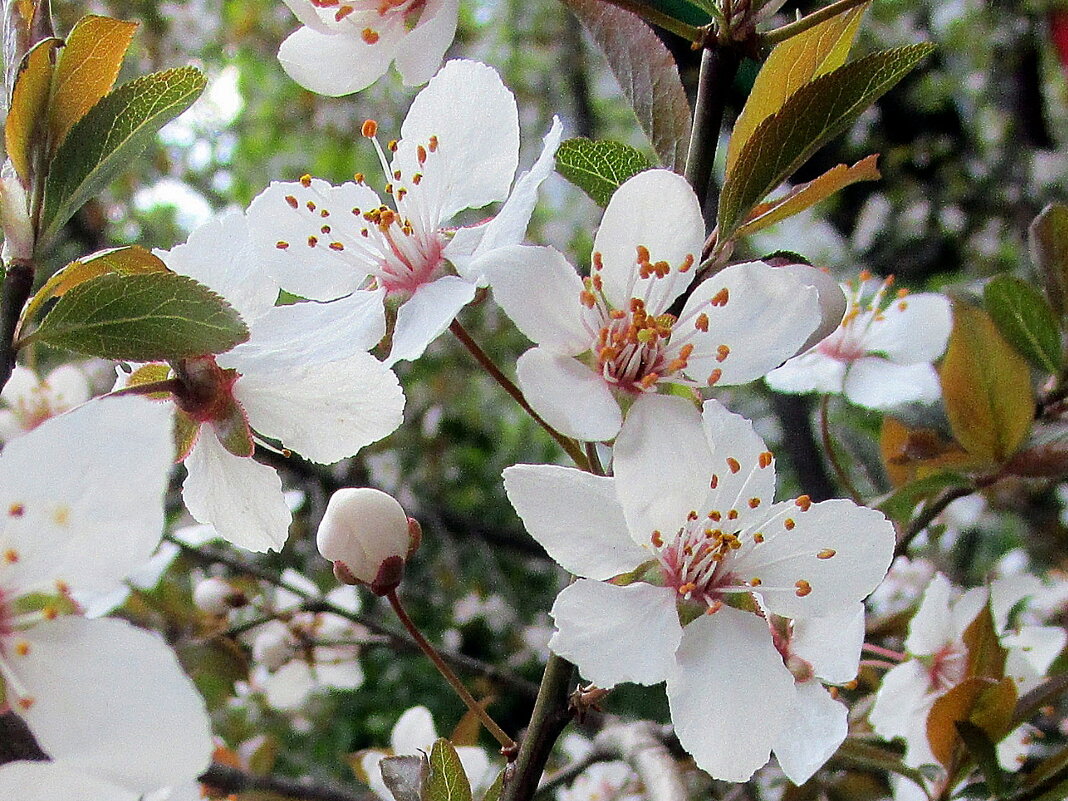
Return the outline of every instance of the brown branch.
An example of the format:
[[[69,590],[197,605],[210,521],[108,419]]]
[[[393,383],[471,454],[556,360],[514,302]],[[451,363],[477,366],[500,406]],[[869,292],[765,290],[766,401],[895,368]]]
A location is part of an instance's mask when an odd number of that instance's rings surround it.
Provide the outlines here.
[[[297,779],[272,775],[259,775],[250,773],[219,763],[214,763],[198,779],[203,783],[214,789],[226,794],[260,791],[303,801],[375,801],[376,797],[369,791],[358,792],[330,783],[303,778]]]

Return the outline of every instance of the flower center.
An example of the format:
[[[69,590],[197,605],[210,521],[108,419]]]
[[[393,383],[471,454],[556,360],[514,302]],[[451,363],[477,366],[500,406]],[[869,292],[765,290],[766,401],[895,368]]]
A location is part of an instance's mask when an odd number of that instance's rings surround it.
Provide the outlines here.
[[[343,29],[356,30],[363,41],[368,45],[376,45],[380,39],[382,27],[394,24],[398,21],[409,31],[417,25],[426,4],[426,0],[354,0],[308,0],[317,11],[324,23],[339,31]],[[368,16],[375,14],[379,17],[378,22]]]
[[[943,647],[931,657],[928,666],[929,691],[941,694],[956,686],[964,679],[967,668],[967,653],[962,644],[950,643]]]
[[[212,356],[184,360],[177,371],[181,386],[174,391],[175,404],[180,409],[197,423],[214,422],[227,416],[236,402],[233,396],[233,387],[240,376],[235,370],[220,368]]]
[[[595,252],[593,256],[593,274],[584,280],[584,288],[580,294],[580,301],[587,311],[583,322],[593,338],[592,350],[598,370],[607,381],[625,392],[638,393],[653,391],[656,385],[684,369],[694,348],[692,344],[672,344],[670,340],[677,321],[673,315],[665,313],[657,314],[649,310],[646,298],[631,297],[626,309],[614,308],[604,295],[601,254]],[[642,278],[663,278],[669,274],[670,268],[666,262],[651,263],[648,249],[640,244],[637,248],[637,275]],[[686,272],[694,262],[691,257],[678,271]]]
[[[885,311],[891,304],[898,303],[902,311],[908,304],[904,299],[908,292],[904,289],[898,291],[895,297],[888,298],[889,291],[894,283],[894,277],[890,276],[882,282],[873,282],[871,274],[864,270],[856,282],[850,281],[847,290],[847,310],[839,327],[816,347],[820,353],[836,360],[848,363],[868,355],[871,351],[868,343],[871,332],[885,321]]]

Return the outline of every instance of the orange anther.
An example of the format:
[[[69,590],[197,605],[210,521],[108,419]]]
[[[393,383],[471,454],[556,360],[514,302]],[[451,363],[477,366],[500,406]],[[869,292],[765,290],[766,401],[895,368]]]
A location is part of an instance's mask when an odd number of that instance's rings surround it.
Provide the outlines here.
[[[716,360],[722,363],[728,357],[730,353],[730,347],[724,344],[717,347],[717,351]]]
[[[737,459],[731,457],[727,457],[726,460],[727,465],[733,475],[739,472],[741,468],[741,466]]]
[[[284,198],[289,206],[294,209],[298,208],[298,202],[296,198],[292,195],[288,195]]]
[[[336,251],[343,251],[344,247],[343,243],[334,241],[336,242],[330,242],[329,247],[330,249]]]
[[[285,250],[289,248],[289,243],[280,239],[276,244],[276,248],[281,250]]]
[[[750,508],[754,509],[758,507],[761,503],[761,499],[757,497],[753,497],[748,500],[748,504]]]
[[[795,500],[795,504],[803,511],[808,511],[812,504],[811,498],[807,495],[801,495]]]
[[[836,551],[833,549],[824,549],[817,554],[817,558],[823,560],[830,559],[836,555]]]
[[[312,177],[308,174],[304,174],[299,180],[302,185],[306,188],[310,187],[312,181]]]
[[[312,248],[316,247],[318,240],[317,236],[312,235],[307,238],[307,245]]]
[[[784,526],[788,531],[794,529],[796,525],[795,521],[791,518],[786,518],[784,521]]]
[[[717,368],[712,371],[707,380],[707,385],[712,386],[717,383],[720,379],[722,375],[722,370]]]
[[[758,458],[758,464],[760,468],[767,468],[773,463],[773,454],[769,451],[765,451],[760,454]]]
[[[695,328],[703,332],[707,332],[709,328],[709,319],[707,314],[701,312],[696,319],[695,324]]]
[[[712,306],[716,306],[718,307],[725,306],[729,300],[729,291],[725,286],[717,293],[712,298],[710,302]]]
[[[802,579],[794,583],[796,588],[795,593],[798,597],[804,597],[812,592],[812,588],[809,582]]]

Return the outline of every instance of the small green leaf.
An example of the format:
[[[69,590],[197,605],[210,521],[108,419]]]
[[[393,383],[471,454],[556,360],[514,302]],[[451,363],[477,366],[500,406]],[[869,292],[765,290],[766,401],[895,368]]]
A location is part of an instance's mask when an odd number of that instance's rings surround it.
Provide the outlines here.
[[[615,190],[630,177],[650,167],[650,163],[642,153],[629,145],[614,141],[573,138],[562,142],[556,154],[556,170],[568,180],[583,190],[599,205],[606,206]]]
[[[970,483],[967,477],[958,473],[947,471],[936,473],[911,482],[895,490],[878,503],[876,507],[894,522],[904,523],[911,519],[913,513],[921,502],[928,501],[943,491],[953,487],[967,487]]]
[[[503,788],[505,771],[501,770],[494,781],[488,789],[483,797],[482,801],[499,801]]]
[[[1029,242],[1033,260],[1039,272],[1050,304],[1057,314],[1064,315],[1068,290],[1068,205],[1055,203],[1047,206],[1035,219],[1029,229]]]
[[[1001,336],[992,320],[983,310],[958,302],[954,307],[954,325],[940,370],[940,376],[946,413],[955,438],[968,453],[988,463],[1002,463],[1014,453],[1026,437],[1033,421],[1034,404],[1028,364]]]
[[[718,218],[720,242],[730,239],[752,208],[803,164],[812,154],[849,125],[868,107],[893,86],[934,48],[928,44],[920,44],[877,52],[820,76],[795,91],[777,112],[763,120],[748,139],[726,177],[720,200]]]
[[[59,300],[39,326],[23,343],[32,340],[89,355],[118,360],[158,361],[224,352],[248,339],[248,330],[237,313],[228,303],[206,287],[187,277],[167,272],[156,272],[138,275],[104,274],[74,287]]]
[[[430,774],[427,780],[424,801],[472,801],[472,794],[470,784],[456,750],[446,738],[440,738],[433,744],[430,755]]]
[[[989,282],[984,289],[984,306],[1003,336],[1011,344],[1037,368],[1049,374],[1059,374],[1063,358],[1061,340],[1061,334],[1056,315],[1042,294],[1028,283],[1014,276],[1002,275]]]
[[[958,733],[965,747],[979,768],[984,778],[989,792],[996,798],[1003,798],[1005,790],[1005,776],[998,762],[996,748],[985,731],[979,726],[969,721],[957,721],[955,725]]]
[[[72,127],[52,162],[46,185],[40,247],[45,249],[64,223],[148,145],[151,139],[162,126],[183,112],[198,98],[207,83],[204,74],[191,66],[147,75],[125,84],[101,99]]]

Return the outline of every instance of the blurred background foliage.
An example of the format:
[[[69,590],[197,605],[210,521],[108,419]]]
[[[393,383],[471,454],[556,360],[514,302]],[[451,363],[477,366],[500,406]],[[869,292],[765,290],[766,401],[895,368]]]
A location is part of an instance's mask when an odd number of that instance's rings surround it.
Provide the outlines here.
[[[745,258],[788,248],[846,278],[864,267],[880,275],[896,274],[904,286],[970,293],[975,282],[1004,270],[1029,278],[1026,227],[1046,202],[1066,199],[1068,84],[1050,31],[1050,3],[997,0],[878,0],[862,28],[857,52],[926,40],[937,42],[937,53],[794,176],[807,181],[834,164],[881,153],[882,182],[856,184],[819,207],[747,242]],[[408,398],[404,426],[387,440],[336,466],[323,467],[267,454],[302,498],[290,539],[283,553],[245,560],[276,569],[292,566],[328,590],[334,582],[314,547],[314,529],[330,491],[342,485],[374,485],[395,494],[424,527],[424,545],[401,590],[414,617],[434,641],[538,681],[550,627],[547,611],[564,577],[523,530],[505,499],[500,478],[503,467],[520,462],[566,462],[555,446],[446,334],[419,361],[399,368]],[[306,172],[339,184],[361,170],[379,190],[384,182],[372,146],[358,134],[363,119],[376,118],[384,141],[396,135],[415,90],[401,86],[395,71],[355,97],[332,99],[309,94],[283,75],[274,52],[297,23],[280,0],[117,0],[55,4],[61,33],[86,11],[142,22],[123,77],[187,63],[199,65],[212,79],[208,91],[189,113],[165,128],[153,150],[71,223],[60,260],[123,243],[170,248],[215,210],[244,206],[272,180],[293,180]],[[349,769],[337,754],[388,743],[389,731],[402,710],[419,702],[432,708],[442,734],[462,720],[462,706],[423,659],[373,642],[362,648],[363,688],[318,694],[296,714],[271,711],[253,691],[237,700],[220,675],[248,680],[245,651],[227,644],[190,602],[190,586],[206,572],[227,572],[184,557],[158,586],[136,593],[125,609],[134,618],[161,620],[216,707],[218,727],[232,748],[256,733],[258,767],[322,777],[344,777]],[[522,166],[530,165],[555,113],[569,134],[624,140],[651,153],[602,60],[563,5],[552,2],[463,0],[458,35],[449,55],[476,58],[496,66],[518,99],[523,135]],[[927,537],[941,567],[958,580],[980,582],[994,563],[1012,548],[1026,547],[1041,566],[1064,553],[1065,532],[1052,484],[1004,481],[985,501],[995,513],[963,524],[957,536]],[[759,385],[721,395],[735,409],[753,418],[771,446],[784,449],[782,493],[835,489],[817,456],[805,400],[772,398]],[[601,210],[556,175],[545,185],[528,239],[554,245],[584,269]],[[863,490],[877,494],[889,488],[878,457],[879,415],[835,404],[831,421]],[[466,309],[461,320],[507,371],[527,344],[491,302]],[[492,699],[492,710],[506,729],[515,733],[528,718],[532,699],[474,677],[475,695]],[[607,699],[607,710],[666,720],[661,692],[623,689]],[[688,87],[695,81],[697,55],[682,42],[669,41]],[[757,70],[748,64],[736,80],[727,116],[737,113]],[[392,626],[388,610],[364,595],[364,611]],[[783,12],[808,11],[817,3],[788,3]]]

